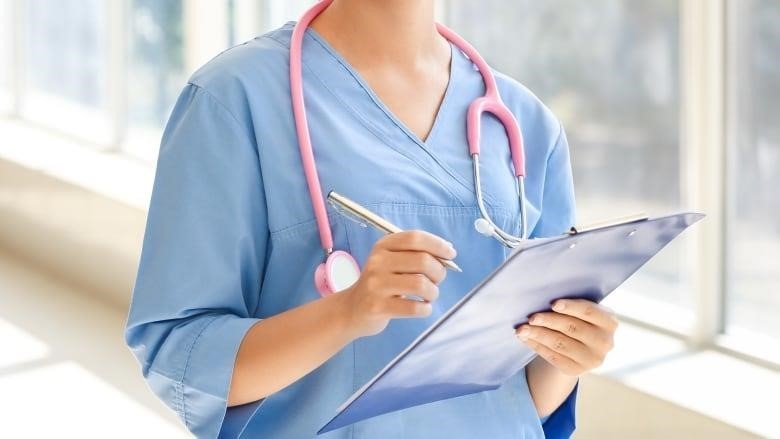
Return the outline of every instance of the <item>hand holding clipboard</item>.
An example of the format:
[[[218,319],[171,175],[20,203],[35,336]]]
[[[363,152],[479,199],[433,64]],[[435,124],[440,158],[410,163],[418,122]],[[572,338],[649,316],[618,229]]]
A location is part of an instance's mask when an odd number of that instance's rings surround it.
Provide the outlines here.
[[[587,230],[573,230],[570,234],[551,238],[532,240],[512,253],[503,264],[465,296],[341,406],[334,418],[321,429],[320,433],[334,430],[374,416],[444,399],[495,389],[522,369],[536,355],[531,349],[518,343],[514,329],[527,322],[530,315],[548,310],[553,302],[562,298],[580,298],[599,303],[684,230],[705,216],[696,212],[658,218],[625,222]],[[458,336],[458,343],[448,342]],[[448,368],[436,367],[445,362]],[[515,281],[519,278],[525,279],[521,284]]]

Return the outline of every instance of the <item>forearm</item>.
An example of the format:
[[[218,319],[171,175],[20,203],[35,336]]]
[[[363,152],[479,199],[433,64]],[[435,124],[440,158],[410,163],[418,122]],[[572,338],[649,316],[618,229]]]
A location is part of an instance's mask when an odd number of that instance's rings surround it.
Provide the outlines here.
[[[551,365],[541,357],[537,357],[530,363],[526,367],[526,378],[533,401],[540,417],[545,417],[551,415],[566,399],[571,393],[577,382],[578,378],[566,375]]]
[[[290,385],[321,365],[357,337],[349,328],[342,304],[343,299],[339,293],[306,304],[261,321],[252,327],[243,340],[237,356],[228,399],[228,406],[242,405],[262,399]]]

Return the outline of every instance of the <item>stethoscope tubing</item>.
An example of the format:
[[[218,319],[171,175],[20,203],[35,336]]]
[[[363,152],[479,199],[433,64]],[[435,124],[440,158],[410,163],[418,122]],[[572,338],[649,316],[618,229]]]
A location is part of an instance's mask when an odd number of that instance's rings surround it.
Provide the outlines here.
[[[525,174],[525,160],[523,138],[519,123],[513,114],[501,100],[495,77],[487,63],[473,46],[449,28],[437,23],[436,27],[439,33],[464,53],[478,69],[485,85],[485,94],[470,105],[467,116],[467,138],[473,166],[473,176],[477,203],[481,218],[489,225],[490,235],[503,244],[511,248],[517,247],[528,236],[527,205],[524,180]],[[516,189],[520,210],[520,236],[515,236],[504,231],[494,223],[488,212],[483,197],[479,160],[481,133],[481,119],[484,113],[489,113],[498,119],[505,129],[509,142],[511,157],[516,179]],[[294,28],[291,40],[290,55],[290,78],[291,100],[295,125],[304,173],[323,249],[326,257],[333,253],[333,239],[328,218],[326,205],[317,170],[305,107],[302,73],[302,50],[304,34],[313,20],[331,4],[333,0],[321,0],[306,12]]]

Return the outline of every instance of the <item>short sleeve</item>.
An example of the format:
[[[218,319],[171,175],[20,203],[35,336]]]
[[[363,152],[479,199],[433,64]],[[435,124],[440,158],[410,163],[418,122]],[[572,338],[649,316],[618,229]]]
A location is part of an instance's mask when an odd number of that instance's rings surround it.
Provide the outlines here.
[[[575,223],[575,202],[572,171],[568,144],[565,132],[561,126],[556,142],[552,148],[547,160],[541,205],[541,213],[540,218],[531,234],[532,237],[547,237],[561,234],[569,230]]]
[[[251,317],[256,310],[263,273],[268,236],[266,204],[256,145],[249,129],[205,89],[190,84],[183,91],[176,104],[162,139],[140,264],[125,334],[127,343],[141,364],[143,374],[153,391],[178,414],[188,429],[198,437],[218,437],[227,411],[227,399],[237,352],[246,333],[258,320]]]

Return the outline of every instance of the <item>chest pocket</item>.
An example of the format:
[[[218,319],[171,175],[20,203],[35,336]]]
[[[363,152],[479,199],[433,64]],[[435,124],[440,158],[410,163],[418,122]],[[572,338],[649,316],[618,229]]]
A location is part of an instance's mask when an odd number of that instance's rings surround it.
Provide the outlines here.
[[[355,345],[355,383],[363,383],[367,381],[429,326],[508,257],[509,250],[493,239],[481,235],[473,228],[473,222],[478,216],[478,210],[473,207],[447,206],[435,206],[415,204],[377,203],[365,207],[405,230],[423,230],[439,236],[453,243],[458,253],[456,261],[464,273],[448,272],[447,277],[440,286],[440,294],[431,316],[425,319],[395,319],[380,335],[356,340]],[[349,219],[345,224],[347,243],[359,265],[363,267],[375,243],[383,235],[372,227],[367,227]],[[493,208],[490,213],[501,227],[515,234],[519,228],[518,221],[508,212]]]

